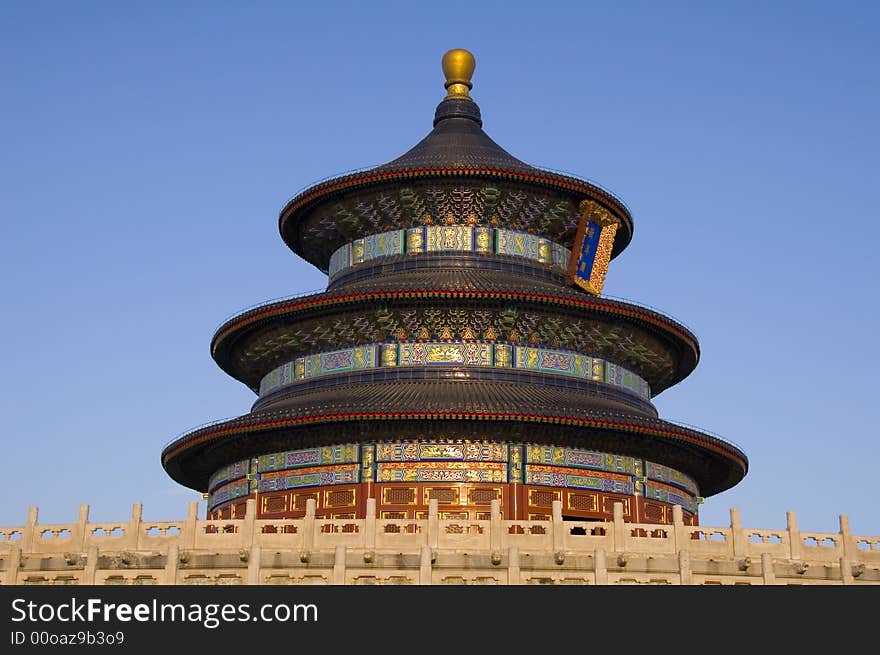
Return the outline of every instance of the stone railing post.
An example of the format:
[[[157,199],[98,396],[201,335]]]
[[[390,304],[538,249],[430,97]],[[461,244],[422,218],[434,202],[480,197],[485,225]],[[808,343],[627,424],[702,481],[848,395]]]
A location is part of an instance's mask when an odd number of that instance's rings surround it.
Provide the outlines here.
[[[131,517],[126,532],[126,541],[132,548],[137,549],[141,546],[142,504],[141,502],[136,502],[132,504]],[[88,506],[85,506],[87,516]]]
[[[768,553],[763,553],[761,557],[761,565],[763,581],[764,585],[776,585],[776,580],[772,556]]]
[[[81,584],[88,585],[94,585],[96,582],[96,573],[98,565],[99,555],[99,549],[97,545],[90,545],[87,551],[86,562],[83,574],[83,578]]]
[[[690,536],[684,523],[683,516],[683,508],[679,505],[674,505],[672,509],[673,525],[673,544],[674,552],[689,551]]]
[[[364,541],[365,552],[371,555],[375,548],[377,537],[376,498],[368,498],[366,501],[366,513],[364,525],[365,534]]]
[[[625,525],[623,515],[623,505],[620,501],[613,504],[613,544],[615,552],[623,552],[626,546],[625,531]]]
[[[738,508],[730,508],[730,519],[731,537],[734,557],[745,557],[748,549],[748,540],[742,527],[740,513]]]
[[[518,548],[513,546],[508,549],[508,585],[520,585],[521,583],[520,556]]]
[[[247,585],[259,585],[260,583],[262,550],[260,544],[253,544],[250,548],[248,554]],[[248,502],[252,502],[251,498]]]
[[[693,581],[689,551],[684,549],[678,551],[678,564],[680,576],[680,585],[692,585]]]
[[[80,504],[76,533],[72,541],[80,551],[87,549],[85,545],[88,537],[87,529],[90,508],[88,504]]]
[[[186,548],[194,548],[196,541],[197,520],[198,512],[198,501],[190,501],[188,505],[188,512],[182,535],[181,545]]]
[[[166,561],[164,569],[164,580],[161,584],[170,585],[175,585],[177,582],[177,573],[179,565],[180,549],[178,544],[170,544],[167,549],[166,556]]]
[[[839,558],[840,575],[841,583],[844,585],[852,585],[854,582],[852,564],[848,557],[844,556]]]
[[[599,547],[595,549],[594,556],[595,585],[608,585],[608,576],[606,552],[604,548]]]
[[[502,545],[502,521],[500,505],[500,500],[494,498],[491,502],[490,529],[490,548],[493,557],[497,552],[500,556],[500,552]]]
[[[853,561],[858,559],[858,549],[850,529],[848,515],[842,514],[839,517],[840,532],[844,556]]]
[[[21,542],[21,548],[22,552],[31,552],[35,543],[38,538],[37,530],[38,514],[38,507],[34,506],[30,506],[28,512],[28,517],[22,533]]]
[[[335,549],[334,565],[333,569],[332,580],[332,585],[345,585],[346,567],[346,547],[343,545],[337,545]]]
[[[552,503],[552,539],[554,556],[557,563],[564,561],[564,524],[562,516],[562,500],[554,500]]]
[[[427,544],[430,549],[434,549],[438,548],[439,540],[439,522],[438,499],[434,498],[429,500],[428,519],[428,525]]]
[[[245,515],[242,522],[241,533],[239,537],[240,541],[241,548],[248,548],[253,545],[256,539],[255,532],[255,524],[257,512],[256,500],[252,498],[247,498],[246,503]]]
[[[789,540],[790,554],[791,559],[796,560],[800,560],[802,556],[802,543],[796,521],[796,515],[794,511],[788,511],[786,515],[787,519],[787,528]]]
[[[4,584],[7,585],[14,585],[18,584],[18,574],[21,564],[21,548],[17,545],[11,547],[9,554]]]
[[[423,545],[420,549],[420,561],[419,584],[422,585],[432,585],[432,548],[428,545]],[[436,502],[435,498],[432,502]]]
[[[315,532],[317,528],[316,521],[316,500],[313,498],[308,498],[306,502],[306,513],[303,519],[303,554],[306,558],[310,557],[312,550],[313,552],[315,541]]]

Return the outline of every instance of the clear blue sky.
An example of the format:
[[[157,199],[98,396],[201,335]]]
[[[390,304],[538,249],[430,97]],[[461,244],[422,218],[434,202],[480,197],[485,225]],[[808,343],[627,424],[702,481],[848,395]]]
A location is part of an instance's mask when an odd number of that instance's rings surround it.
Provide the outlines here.
[[[196,494],[177,485],[163,471],[158,457],[165,442],[197,424],[248,412],[254,395],[218,369],[208,354],[212,332],[228,315],[257,302],[323,288],[326,278],[289,252],[277,233],[277,212],[291,195],[320,178],[395,158],[425,136],[443,92],[439,59],[448,48],[467,47],[477,56],[473,95],[482,108],[486,132],[520,159],[593,179],[622,197],[635,215],[634,242],[611,266],[605,291],[658,308],[688,325],[702,341],[702,361],[690,378],[655,398],[662,417],[709,429],[742,446],[752,466],[742,484],[702,505],[703,524],[726,525],[729,507],[739,507],[747,527],[784,528],[786,510],[795,510],[804,530],[836,531],[838,514],[847,513],[856,534],[880,535],[875,476],[880,454],[876,418],[879,323],[877,306],[880,164],[877,3],[784,2],[270,3],[72,3],[27,1],[0,4],[0,207],[3,229],[0,409],[4,452],[0,525],[21,524],[34,504],[44,522],[74,521],[79,503],[90,503],[95,520],[127,520],[132,501],[142,501],[149,520],[180,518]]]

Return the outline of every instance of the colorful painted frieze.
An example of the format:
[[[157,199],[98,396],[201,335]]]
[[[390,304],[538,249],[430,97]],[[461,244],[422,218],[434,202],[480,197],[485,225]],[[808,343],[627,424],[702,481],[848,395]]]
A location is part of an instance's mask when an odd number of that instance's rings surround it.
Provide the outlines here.
[[[570,251],[559,243],[552,242],[552,254],[554,267],[564,271],[567,270],[570,255]]]
[[[376,480],[380,482],[507,482],[507,464],[503,462],[450,462],[378,462]]]
[[[485,461],[506,462],[508,458],[508,447],[506,443],[454,441],[452,442],[380,442],[376,444],[376,461],[383,462],[434,461]]]
[[[329,278],[332,280],[339,272],[350,267],[351,265],[351,244],[347,243],[332,253],[329,264],[328,271]]]
[[[425,252],[459,251],[474,251],[474,227],[455,225],[448,226],[429,226],[425,228],[426,243]]]
[[[406,230],[405,239],[405,248],[407,253],[417,254],[425,251],[426,244],[425,227],[415,227]]]
[[[651,395],[649,384],[639,376],[624,368],[610,362],[605,362],[604,367],[604,381],[609,384],[626,389],[646,399],[650,399]]]
[[[474,251],[480,253],[487,254],[493,252],[494,240],[494,232],[493,228],[485,227],[474,227],[474,237],[473,241],[474,245]]]
[[[511,483],[523,483],[523,446],[519,444],[511,444],[509,447],[508,472],[508,481]]]
[[[579,468],[584,468],[636,475],[640,475],[642,469],[641,460],[631,457],[606,453],[597,451],[534,444],[530,444],[525,447],[526,453],[526,462],[531,464],[556,465]]]
[[[345,464],[313,467],[297,470],[293,473],[286,471],[275,471],[261,474],[258,484],[258,491],[262,493],[310,486],[327,485],[350,484],[359,482],[359,463]]]
[[[230,481],[245,477],[249,473],[250,467],[250,459],[245,459],[220,469],[213,474],[209,479],[208,489],[213,490]]]
[[[250,486],[248,480],[240,480],[221,486],[216,489],[209,494],[208,503],[209,507],[214,507],[219,504],[227,502],[241,497],[246,496],[250,493]]]
[[[363,257],[364,261],[379,258],[403,254],[405,242],[404,230],[394,230],[365,237],[364,238],[364,252]]]
[[[633,495],[635,490],[633,477],[629,475],[598,471],[587,472],[581,469],[531,464],[525,464],[524,482],[527,484],[597,490],[606,492]]]
[[[676,470],[666,466],[648,461],[646,464],[646,475],[648,479],[662,482],[688,491],[691,495],[695,496],[699,495],[699,489],[697,483],[690,477]]]
[[[263,455],[256,458],[257,465],[256,470],[260,473],[320,465],[358,462],[358,444],[344,444],[281,452]]]
[[[442,225],[430,225],[390,231],[359,238],[337,249],[331,254],[328,272],[331,281],[338,275],[350,267],[379,258],[403,254],[415,254],[427,252],[471,252],[485,254],[498,254],[519,257],[539,262],[564,274],[567,269],[571,252],[562,245],[536,235],[509,229],[484,226]]]
[[[522,257],[534,260],[539,260],[539,251],[540,237],[527,233],[503,229],[499,229],[496,236],[496,253],[498,254]]]
[[[497,367],[510,368],[513,364],[513,347],[508,344],[494,344],[493,351],[493,365]]]
[[[675,487],[661,483],[652,481],[648,481],[645,485],[645,497],[666,503],[676,505],[681,505],[682,508],[692,513],[696,513],[698,509],[698,503],[694,497]]]
[[[583,379],[601,380],[603,360],[587,356],[579,353],[526,346],[516,346],[514,359],[515,367],[530,370],[571,376]]]
[[[361,481],[375,481],[376,445],[371,443],[366,443],[361,445]]]
[[[571,351],[534,346],[471,340],[453,341],[449,330],[445,329],[440,336],[443,341],[407,341],[395,343],[369,344],[327,352],[306,355],[272,370],[262,378],[259,390],[261,396],[298,381],[332,374],[371,369],[377,367],[403,367],[444,365],[478,367],[509,367],[588,380],[601,381],[631,392],[646,400],[650,400],[650,389],[647,382],[631,371],[598,358]],[[425,339],[431,338],[425,330]]]

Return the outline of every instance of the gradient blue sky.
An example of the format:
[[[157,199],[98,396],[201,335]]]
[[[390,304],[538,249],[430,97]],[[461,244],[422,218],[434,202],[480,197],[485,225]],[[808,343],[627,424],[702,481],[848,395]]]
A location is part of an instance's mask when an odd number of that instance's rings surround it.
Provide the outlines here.
[[[0,525],[21,525],[30,505],[38,505],[42,522],[74,521],[79,503],[90,503],[94,520],[126,520],[133,501],[142,501],[148,520],[179,518],[197,494],[169,480],[158,459],[164,443],[197,424],[248,412],[254,395],[212,363],[208,345],[214,330],[227,316],[251,304],[323,288],[326,278],[287,250],[277,232],[277,211],[299,189],[321,178],[393,159],[425,136],[443,92],[439,59],[448,48],[467,47],[477,56],[474,91],[488,135],[526,162],[589,177],[624,198],[635,218],[634,242],[611,266],[605,292],[656,307],[688,325],[701,340],[702,360],[692,376],[655,399],[662,417],[708,429],[742,446],[751,461],[745,481],[702,505],[702,524],[726,525],[729,507],[739,507],[747,527],[784,528],[786,510],[795,510],[803,530],[837,531],[837,514],[847,513],[856,534],[880,534],[875,475],[880,455],[876,417],[879,322],[877,305],[880,167],[877,3],[479,2],[411,3],[77,3],[8,1],[0,4],[0,207],[3,229],[0,409],[4,452]]]

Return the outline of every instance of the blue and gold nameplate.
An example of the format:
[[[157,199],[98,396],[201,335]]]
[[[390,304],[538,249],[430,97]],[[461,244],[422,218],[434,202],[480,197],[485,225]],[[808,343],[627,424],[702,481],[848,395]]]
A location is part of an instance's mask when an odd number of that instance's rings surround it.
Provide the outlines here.
[[[618,220],[606,209],[597,203],[589,200],[585,200],[580,203],[579,208],[581,213],[567,272],[569,282],[594,295],[600,295],[602,290],[610,259],[615,235],[619,224]]]

